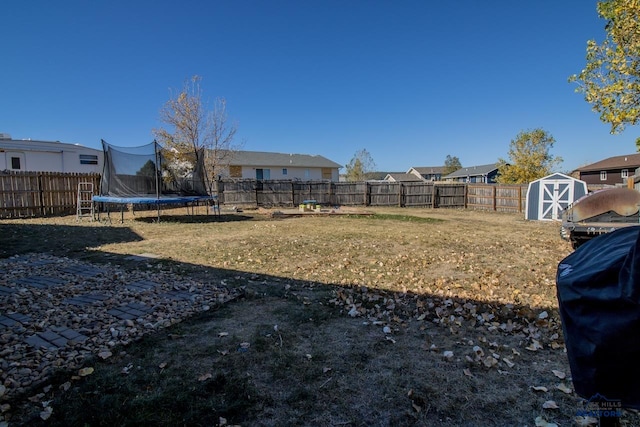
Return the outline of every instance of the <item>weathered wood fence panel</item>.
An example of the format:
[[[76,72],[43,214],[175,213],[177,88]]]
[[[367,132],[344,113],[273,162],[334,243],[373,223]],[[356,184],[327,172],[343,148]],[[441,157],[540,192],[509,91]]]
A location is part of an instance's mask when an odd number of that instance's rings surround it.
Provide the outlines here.
[[[452,183],[450,184],[438,184],[434,185],[434,200],[433,207],[436,208],[442,207],[443,208],[465,208],[466,190],[467,185],[463,183]]]
[[[340,182],[338,183],[334,183],[333,200],[335,205],[352,206],[360,206],[368,204],[368,182]]]
[[[97,195],[101,175],[95,174],[42,172],[0,172],[0,218],[13,218],[71,214],[76,213],[78,184],[82,182],[92,182]]]
[[[508,212],[522,212],[525,210],[527,185],[509,185],[487,184],[468,184],[467,189],[467,202],[466,207],[470,209],[499,211]]]
[[[404,206],[409,207],[432,207],[434,202],[434,193],[435,185],[431,182],[426,183],[420,182],[409,182],[403,183],[404,193]]]

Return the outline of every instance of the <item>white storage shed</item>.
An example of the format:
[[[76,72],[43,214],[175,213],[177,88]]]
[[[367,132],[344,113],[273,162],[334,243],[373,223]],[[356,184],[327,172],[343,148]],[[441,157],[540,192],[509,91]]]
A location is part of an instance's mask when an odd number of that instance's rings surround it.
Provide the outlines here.
[[[525,218],[529,220],[562,220],[562,211],[575,201],[587,194],[587,185],[585,182],[560,173],[554,173],[530,183],[527,190],[526,201]]]

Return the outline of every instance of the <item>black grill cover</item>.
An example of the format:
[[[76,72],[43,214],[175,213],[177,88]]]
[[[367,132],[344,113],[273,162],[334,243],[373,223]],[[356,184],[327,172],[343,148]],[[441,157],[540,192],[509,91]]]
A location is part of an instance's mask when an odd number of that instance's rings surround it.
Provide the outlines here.
[[[632,225],[595,238],[582,245],[559,264],[556,278],[557,292],[564,335],[575,392],[587,400],[598,393],[608,399],[621,400],[624,407],[640,409],[640,227]]]

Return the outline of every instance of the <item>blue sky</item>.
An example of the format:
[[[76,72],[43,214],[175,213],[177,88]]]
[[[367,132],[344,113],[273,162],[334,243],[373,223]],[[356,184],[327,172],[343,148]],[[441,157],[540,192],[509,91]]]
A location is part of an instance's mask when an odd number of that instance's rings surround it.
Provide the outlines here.
[[[557,139],[551,154],[563,157],[562,172],[611,156],[634,153],[638,128],[629,128],[622,134],[613,136],[567,78],[584,67],[587,39],[603,40],[605,22],[596,15],[596,0],[483,0],[433,1],[332,0],[126,1],[4,0],[0,5],[3,33],[0,39],[0,131],[19,139],[57,140],[99,148],[101,138],[115,145],[141,145],[153,140],[152,129],[162,126],[158,113],[173,89],[180,89],[187,78],[200,74],[205,101],[225,97],[229,116],[238,122],[237,140],[247,150],[320,155],[346,165],[358,150],[367,149],[380,171],[405,171],[414,166],[441,166],[447,155],[458,156],[464,166],[487,164],[508,156],[509,143],[519,132],[541,127]]]

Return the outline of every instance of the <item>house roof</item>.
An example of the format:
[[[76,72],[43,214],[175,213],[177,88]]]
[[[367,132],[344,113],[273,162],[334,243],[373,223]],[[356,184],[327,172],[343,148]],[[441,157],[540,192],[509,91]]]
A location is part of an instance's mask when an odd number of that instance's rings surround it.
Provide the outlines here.
[[[605,159],[576,169],[581,172],[609,170],[614,169],[634,169],[640,167],[640,153],[633,154],[610,157]]]
[[[450,174],[445,176],[444,178],[450,178],[472,176],[483,176],[488,174],[498,169],[497,163],[492,163],[494,164],[481,165],[462,168]]]
[[[408,171],[414,170],[420,174],[422,175],[437,174],[441,174],[445,170],[444,166],[427,166],[423,167],[413,167]]]
[[[388,175],[393,174],[401,174],[404,172],[369,172],[367,175],[369,180],[384,180]]]
[[[270,152],[248,151],[234,151],[230,163],[231,165],[252,166],[296,167],[312,167],[335,168],[341,168],[341,165],[319,155],[291,154]]]
[[[402,182],[419,181],[425,181],[416,175],[411,173],[389,173],[384,179],[388,181]]]
[[[4,149],[13,149],[27,151],[42,151],[53,150],[61,152],[67,150],[91,150],[101,154],[103,150],[84,146],[79,144],[65,143],[58,141],[49,141],[26,139],[22,139],[18,140],[4,137],[0,139],[0,147]]]

